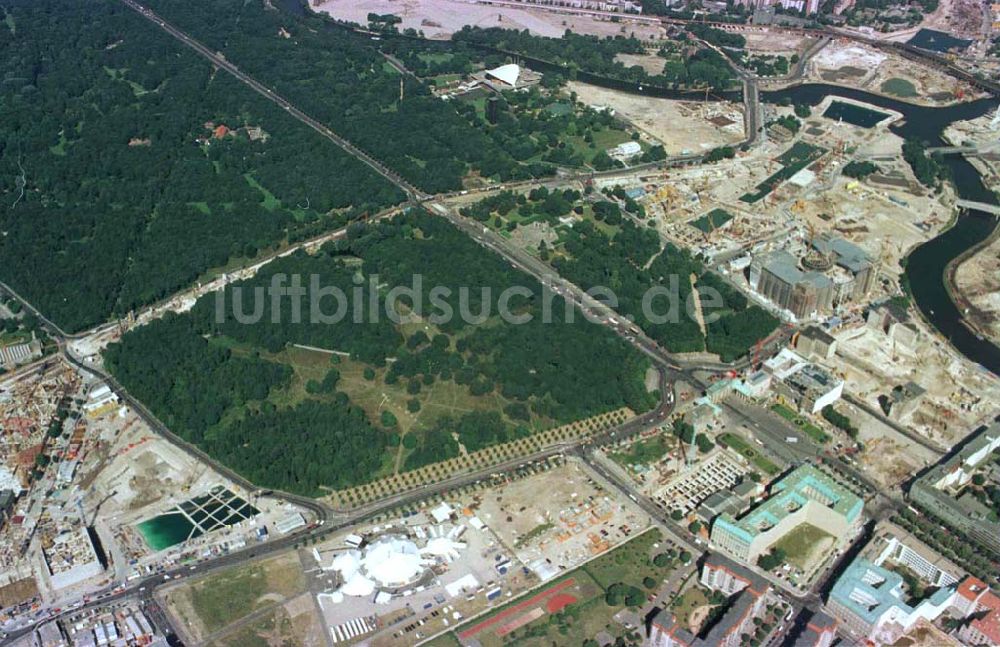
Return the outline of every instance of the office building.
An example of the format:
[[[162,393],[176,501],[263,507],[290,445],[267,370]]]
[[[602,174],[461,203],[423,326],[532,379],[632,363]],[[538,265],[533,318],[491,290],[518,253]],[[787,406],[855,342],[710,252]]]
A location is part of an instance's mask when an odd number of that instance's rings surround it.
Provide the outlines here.
[[[807,464],[801,466],[771,486],[769,498],[738,519],[724,513],[714,521],[711,531],[711,541],[722,550],[740,560],[752,563],[788,534],[803,524],[809,524],[838,539],[848,537],[859,524],[863,509],[863,500],[812,465]]]
[[[801,632],[796,635],[790,647],[830,647],[836,638],[837,620],[821,611],[812,615]]]
[[[960,532],[969,536],[981,545],[1000,555],[1000,523],[994,521],[989,509],[965,489],[976,472],[987,467],[989,458],[1000,446],[1000,421],[994,421],[991,425],[982,427],[975,432],[958,451],[952,454],[915,481],[908,492],[913,502]]]
[[[787,349],[783,349],[780,353],[764,363],[763,369],[777,379],[772,388],[776,393],[795,405],[799,411],[814,414],[840,399],[843,393],[844,381],[830,373],[827,369],[807,361],[799,355]]]

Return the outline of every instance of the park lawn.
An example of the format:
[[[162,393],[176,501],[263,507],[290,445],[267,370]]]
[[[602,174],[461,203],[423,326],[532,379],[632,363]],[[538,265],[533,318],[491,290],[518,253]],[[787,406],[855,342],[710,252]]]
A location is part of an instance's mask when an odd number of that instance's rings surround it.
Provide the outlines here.
[[[308,398],[327,401],[332,401],[336,394],[309,394],[305,387],[310,380],[321,382],[330,369],[336,368],[340,375],[335,390],[346,394],[351,403],[363,410],[378,427],[382,412],[389,411],[396,417],[399,434],[421,433],[430,428],[441,417],[447,415],[459,416],[470,411],[496,411],[502,415],[504,407],[512,402],[496,391],[482,396],[471,395],[467,386],[444,380],[436,380],[432,385],[422,385],[420,393],[413,395],[407,392],[407,380],[402,380],[392,385],[384,383],[388,367],[372,367],[361,361],[323,351],[290,346],[275,354],[260,352],[261,358],[292,367],[293,374],[289,384],[282,388],[274,389],[267,400],[279,408],[294,406]],[[393,450],[374,479],[394,473],[411,451],[400,445],[398,450]],[[218,337],[211,340],[231,348],[234,354],[251,354],[255,349],[227,338]],[[535,431],[552,427],[552,420],[532,414],[532,418],[526,425]],[[239,408],[227,412],[222,422],[243,415],[245,409]],[[422,406],[416,413],[408,411],[407,404],[410,399],[417,399]],[[366,368],[373,368],[374,379],[368,380],[364,374]],[[260,403],[248,403],[249,408],[258,408]]]
[[[648,465],[660,460],[670,451],[673,443],[669,443],[662,433],[655,436],[640,440],[632,444],[627,451],[610,453],[610,458],[624,467],[629,467],[633,465]]]
[[[579,645],[602,630],[610,632],[614,638],[625,635],[625,629],[610,620],[624,605],[609,606],[605,600],[605,590],[612,584],[622,582],[643,589],[642,579],[648,575],[660,582],[674,570],[675,564],[657,568],[650,559],[667,547],[661,544],[659,550],[652,546],[663,541],[661,531],[652,528],[582,566],[533,590],[485,615],[471,620],[429,643],[436,647],[455,646],[460,634],[517,604],[572,578],[576,583],[564,591],[578,598],[557,615],[549,613],[505,636],[498,636],[494,633],[496,625],[473,636],[484,647],[498,647],[502,645],[513,644],[535,647],[547,647],[554,644],[565,645]]]
[[[699,586],[692,586],[685,591],[672,602],[670,610],[674,615],[679,625],[685,628],[689,626],[691,615],[695,610],[704,606],[710,604],[706,591]]]
[[[625,583],[641,588],[643,578],[649,576],[659,581],[675,570],[676,564],[670,564],[664,567],[656,567],[651,561],[656,554],[667,551],[661,531],[656,528],[652,528],[635,537],[613,550],[593,560],[582,567],[604,590],[616,583]],[[659,544],[659,548],[654,548],[653,544]]]
[[[433,64],[438,64],[451,61],[455,54],[448,52],[421,52],[417,54],[418,58],[426,63]]]
[[[831,439],[823,430],[808,421],[808,419],[783,404],[774,404],[771,409],[782,417],[792,423],[819,444],[826,444]]]
[[[758,451],[747,443],[743,438],[731,433],[727,432],[719,435],[718,440],[741,455],[749,461],[766,475],[771,477],[777,474],[782,470],[779,466],[764,456]]]
[[[817,545],[825,539],[834,537],[810,524],[801,524],[776,543],[775,547],[783,550],[786,555],[786,561],[803,570],[807,568]]]
[[[613,128],[606,128],[602,130],[593,132],[593,146],[584,140],[584,135],[567,136],[563,139],[568,145],[572,146],[575,152],[581,155],[585,161],[589,164],[597,153],[631,140],[629,133],[624,130]]]
[[[460,74],[442,74],[436,76],[430,77],[429,81],[433,84],[438,86],[445,85],[459,81],[464,77]]]
[[[449,631],[439,635],[425,644],[428,647],[462,647],[462,644],[453,631]]]
[[[24,330],[18,330],[10,333],[4,332],[0,332],[0,346],[5,346],[23,343],[27,343],[31,341],[31,332]]]
[[[270,191],[256,180],[251,173],[245,173],[244,178],[249,185],[261,193],[263,200],[262,206],[269,212],[281,207],[281,201]]]

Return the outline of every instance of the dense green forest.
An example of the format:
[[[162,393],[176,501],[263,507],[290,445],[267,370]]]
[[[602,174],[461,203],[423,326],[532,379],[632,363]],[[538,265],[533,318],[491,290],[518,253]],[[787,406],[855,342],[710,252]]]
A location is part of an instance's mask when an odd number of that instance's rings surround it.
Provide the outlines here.
[[[905,141],[902,148],[903,157],[910,166],[917,180],[925,186],[939,190],[943,182],[949,177],[949,168],[942,163],[940,154],[928,155],[926,151],[926,143],[911,138]]]
[[[604,328],[582,320],[542,322],[541,285],[484,251],[445,221],[418,211],[386,222],[351,225],[347,239],[326,245],[313,256],[301,252],[268,264],[254,279],[228,287],[222,296],[228,304],[239,289],[246,295],[240,312],[251,313],[258,298],[263,301],[257,322],[239,323],[228,309],[224,318],[217,317],[215,295],[202,298],[188,314],[161,319],[129,333],[106,351],[106,363],[115,376],[179,435],[199,445],[216,458],[263,485],[314,495],[321,486],[344,487],[383,475],[387,449],[399,446],[395,415],[374,420],[351,400],[335,363],[323,377],[296,390],[294,368],[283,363],[284,350],[295,344],[345,352],[371,368],[366,379],[382,379],[387,386],[406,384],[407,393],[416,394],[436,383],[456,384],[472,398],[509,402],[502,410],[480,410],[435,418],[427,427],[404,435],[405,470],[453,456],[459,451],[452,434],[470,451],[521,437],[536,429],[561,424],[627,405],[640,412],[653,407],[657,399],[643,385],[649,360]],[[253,295],[254,288],[267,288],[275,275],[308,277],[316,274],[320,285],[350,288],[377,280],[377,301],[366,296],[358,303],[365,314],[374,302],[382,313],[378,320],[312,323],[307,300],[300,323],[293,323],[293,302],[284,298],[275,312],[270,297]],[[476,326],[457,317],[426,331],[390,321],[384,313],[386,296],[394,286],[410,286],[414,274],[421,273],[426,296],[433,285],[454,290],[442,300],[457,314],[461,312],[460,287],[470,286],[467,310],[477,315],[488,305],[493,313]],[[533,295],[513,302],[514,311],[534,317],[529,324],[506,324],[495,314],[501,290],[523,284]],[[442,310],[439,302],[408,299],[399,313],[421,312],[423,322]],[[560,314],[568,307],[559,300],[553,310]]]
[[[695,48],[683,56],[670,56],[663,73],[654,76],[639,65],[627,66],[615,57],[620,54],[645,54],[646,50],[639,39],[621,36],[601,38],[596,36],[576,34],[568,30],[561,38],[551,38],[532,35],[527,31],[473,27],[467,26],[453,35],[453,40],[463,43],[473,43],[546,61],[565,67],[570,76],[577,71],[628,81],[674,87],[725,89],[733,85],[735,74],[728,61],[720,53],[708,48]]]
[[[430,194],[462,188],[462,179],[472,170],[503,181],[523,179],[551,174],[554,170],[550,165],[520,164],[504,151],[483,130],[478,129],[448,103],[434,97],[426,85],[410,75],[402,78],[403,97],[400,101],[401,76],[376,48],[381,44],[316,16],[297,17],[282,11],[266,8],[264,3],[226,0],[193,3],[180,0],[152,0],[149,5],[172,23],[222,53],[244,71],[273,88],[296,105]],[[288,38],[275,36],[287,32]]]
[[[226,74],[214,74],[210,66],[125,6],[104,1],[88,3],[17,3],[6,8],[8,32],[0,42],[0,109],[5,117],[0,143],[0,256],[3,278],[61,326],[75,331],[170,294],[233,257],[252,256],[287,239],[306,237],[344,222],[354,213],[374,210],[402,199],[401,193],[365,167]]]
[[[586,290],[598,286],[611,289],[618,301],[618,311],[631,317],[652,338],[672,352],[691,352],[705,350],[719,354],[724,361],[730,361],[746,353],[753,344],[773,331],[779,322],[763,309],[749,304],[746,298],[687,252],[669,244],[663,245],[654,229],[635,224],[642,215],[642,206],[627,198],[618,186],[606,199],[583,199],[579,192],[536,190],[525,196],[503,192],[463,209],[463,215],[509,230],[525,223],[542,221],[559,231],[559,242],[554,249],[544,246],[539,249],[540,257],[552,264],[559,274]],[[696,276],[695,287],[715,290],[720,302],[704,303],[708,325],[705,335],[687,309],[692,289],[690,278]],[[674,303],[678,315],[666,323],[656,323],[643,315],[643,297],[654,287],[665,287],[673,294],[652,299],[651,307],[655,315],[666,315]],[[579,220],[570,227],[563,225],[558,218],[572,214]]]

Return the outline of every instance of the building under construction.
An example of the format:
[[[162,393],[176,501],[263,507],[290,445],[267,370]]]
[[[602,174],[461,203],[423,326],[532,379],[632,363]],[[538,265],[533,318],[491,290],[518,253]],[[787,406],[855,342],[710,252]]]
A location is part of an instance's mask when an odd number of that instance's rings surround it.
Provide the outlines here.
[[[800,259],[783,249],[755,257],[750,266],[749,284],[752,288],[773,303],[799,320],[828,313],[836,307],[861,301],[869,295],[875,283],[877,270],[871,258],[857,246],[841,238],[825,234],[813,238],[808,252]]]

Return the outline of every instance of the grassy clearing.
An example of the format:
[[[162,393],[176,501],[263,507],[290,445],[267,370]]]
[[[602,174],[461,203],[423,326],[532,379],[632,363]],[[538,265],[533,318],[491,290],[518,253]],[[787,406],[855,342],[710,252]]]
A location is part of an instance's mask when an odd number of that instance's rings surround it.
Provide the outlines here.
[[[802,524],[777,542],[776,547],[785,551],[787,561],[801,569],[805,569],[810,561],[817,545],[824,540],[833,537],[827,533],[809,524]]]
[[[727,432],[719,435],[718,440],[741,455],[749,461],[763,473],[768,476],[773,476],[779,473],[781,470],[779,466],[765,457],[747,443],[743,438],[731,433]]]
[[[897,77],[888,79],[880,85],[881,91],[898,97],[908,98],[917,97],[919,94],[914,84],[909,80]]]
[[[656,555],[667,550],[660,530],[653,528],[636,537],[615,549],[586,564],[583,568],[602,588],[606,589],[613,584],[622,582],[640,587],[643,578],[649,576],[658,580],[665,577],[675,569],[675,563],[662,567],[656,567],[651,561]],[[659,544],[659,548],[654,548],[654,544]]]
[[[255,179],[251,173],[245,173],[244,177],[247,183],[262,194],[263,198],[263,207],[268,211],[273,211],[281,207],[281,201],[272,193]]]
[[[0,333],[0,346],[5,346],[23,343],[27,343],[31,341],[31,332],[23,330],[18,330],[10,333],[4,332]]]
[[[213,633],[246,616],[263,606],[262,597],[267,591],[267,579],[262,567],[257,564],[216,575],[193,586],[191,590],[191,599],[193,607],[208,633]]]
[[[653,437],[637,441],[629,447],[627,451],[610,453],[610,458],[616,462],[626,467],[634,465],[648,465],[660,460],[669,452],[673,445],[664,435],[660,434]]]
[[[568,136],[564,138],[565,143],[572,147],[576,153],[580,154],[587,163],[590,163],[594,156],[599,152],[614,147],[631,139],[627,131],[611,128],[593,132],[593,140],[592,144],[585,141],[583,136]]]
[[[706,591],[700,587],[695,586],[690,588],[674,600],[671,606],[671,611],[675,616],[679,624],[684,627],[689,626],[692,613],[697,609],[710,604]]]
[[[823,430],[808,421],[808,419],[786,406],[781,404],[776,404],[772,406],[772,410],[793,424],[815,441],[820,444],[824,444],[829,442],[830,438]]]
[[[195,583],[189,590],[191,604],[202,623],[206,633],[214,633],[258,610],[270,604],[282,602],[302,593],[306,588],[305,577],[301,570],[296,556],[291,554],[256,564],[229,569]]]

